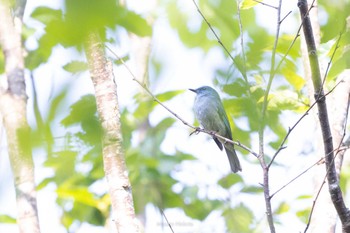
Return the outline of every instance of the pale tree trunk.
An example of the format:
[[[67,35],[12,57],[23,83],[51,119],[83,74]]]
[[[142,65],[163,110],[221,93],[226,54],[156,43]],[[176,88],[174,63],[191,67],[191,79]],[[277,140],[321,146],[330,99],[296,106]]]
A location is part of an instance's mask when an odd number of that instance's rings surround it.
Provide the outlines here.
[[[333,144],[334,149],[338,148],[342,143],[346,117],[346,116],[350,83],[349,85],[349,77],[344,79],[344,75],[340,75],[338,80],[344,80],[331,94],[327,96],[326,100],[328,108],[330,125]],[[336,223],[338,215],[333,202],[331,198],[327,178],[323,187],[318,197],[313,211],[309,231],[307,232],[316,233],[322,232],[327,233],[334,233],[336,228]],[[310,53],[307,49],[304,36],[302,33],[302,53],[305,73],[310,101],[311,103],[315,102],[315,94],[313,82],[311,68],[309,60]],[[320,127],[319,112],[317,108],[313,108],[312,113],[313,117],[316,123],[315,138],[315,154],[319,159],[325,157],[325,152],[321,129]],[[314,171],[313,185],[314,189],[314,197],[315,199],[323,183],[327,170],[323,164],[319,164]],[[310,18],[315,41],[317,48],[320,44],[320,27],[318,21],[317,2],[316,0],[310,12]],[[343,158],[343,153],[337,153],[335,150],[334,154],[338,154],[334,161],[335,165],[336,176],[338,180]],[[323,79],[327,64],[321,64],[320,62],[321,76]],[[323,91],[327,94],[327,89]]]
[[[106,60],[103,46],[97,33],[91,33],[87,40],[85,48],[92,80],[95,90],[97,109],[104,134],[102,141],[103,145],[103,159],[105,175],[108,185],[112,208],[112,217],[116,227],[114,232],[123,233],[135,232],[134,233],[142,232],[142,228],[135,215],[131,186],[128,177],[127,166],[126,168],[124,152],[122,148],[122,142],[120,114],[117,96],[117,91],[112,68],[112,64]]]
[[[6,130],[8,146],[8,150],[10,158],[11,166],[15,182],[17,209],[17,222],[20,233],[35,233],[40,232],[39,222],[37,208],[36,194],[34,178],[34,167],[31,150],[30,141],[30,128],[27,122],[26,115],[27,96],[25,91],[23,50],[21,40],[21,19],[22,15],[16,15],[20,18],[14,18],[11,13],[11,8],[9,2],[1,0],[0,5],[0,43],[5,59],[5,73],[7,80],[7,87],[0,89],[0,111],[2,116],[3,124]],[[19,11],[16,11],[17,14],[23,14],[25,1],[21,1],[22,5],[18,7]]]

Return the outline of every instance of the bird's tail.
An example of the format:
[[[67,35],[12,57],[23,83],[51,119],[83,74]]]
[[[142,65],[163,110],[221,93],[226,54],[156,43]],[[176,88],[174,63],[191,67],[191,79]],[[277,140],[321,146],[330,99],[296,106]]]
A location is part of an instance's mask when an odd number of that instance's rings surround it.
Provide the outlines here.
[[[233,145],[229,144],[226,144],[225,146],[225,150],[229,160],[230,165],[232,172],[237,173],[238,171],[242,171],[242,169],[238,158]]]

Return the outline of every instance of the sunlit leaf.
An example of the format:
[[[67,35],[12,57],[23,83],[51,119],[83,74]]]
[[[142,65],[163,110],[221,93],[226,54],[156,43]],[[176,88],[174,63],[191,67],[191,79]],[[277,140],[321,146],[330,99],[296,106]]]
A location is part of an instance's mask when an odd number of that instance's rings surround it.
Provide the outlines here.
[[[239,183],[243,181],[241,177],[235,174],[230,173],[230,174],[220,179],[218,182],[219,185],[224,188],[227,189],[234,185],[235,184]]]
[[[86,62],[78,61],[74,61],[70,62],[63,66],[63,69],[74,74],[86,71],[88,70],[88,64]]]
[[[249,0],[242,0],[239,5],[241,9],[249,9],[253,7],[259,3],[259,1]]]
[[[262,193],[263,191],[263,187],[259,186],[257,186],[245,185],[241,191],[240,192],[248,193],[252,194],[257,193]]]
[[[286,202],[282,202],[274,212],[277,214],[281,214],[285,213],[289,211],[291,207]]]
[[[171,99],[179,94],[183,93],[185,91],[183,90],[177,90],[173,91],[170,91],[156,95],[156,96],[158,99],[159,100],[162,102],[163,102],[167,101]]]
[[[296,214],[301,221],[305,223],[307,223],[309,218],[310,212],[310,210],[308,209],[304,209],[306,210],[301,210],[296,213]]]
[[[96,199],[91,192],[88,191],[87,187],[69,187],[61,186],[56,190],[56,194],[57,193],[59,198],[73,198],[75,202],[79,202],[83,204],[95,207],[98,207],[97,204],[98,203]]]
[[[227,208],[222,214],[225,220],[227,228],[228,228],[229,232],[236,233],[240,233],[251,232],[250,225],[253,221],[254,216],[250,209],[242,204],[241,205],[232,209]]]
[[[31,17],[41,22],[46,25],[49,23],[54,20],[60,20],[62,17],[62,12],[63,11],[54,9],[47,7],[38,7],[34,9],[35,10],[31,13]]]
[[[202,201],[204,200],[195,199],[190,203],[186,205],[187,207],[185,210],[185,212],[189,217],[194,218],[200,220],[204,220],[214,209],[218,208],[221,204],[221,202],[216,200],[208,200]]]
[[[286,110],[291,110],[299,112],[305,111],[308,107],[299,98],[298,94],[295,92],[288,90],[282,90],[278,91],[275,91],[269,95],[268,100],[269,100],[268,107],[269,110],[275,110],[279,111]]]
[[[16,222],[16,218],[10,217],[12,216],[2,214],[1,216],[0,214],[0,223],[7,224],[16,224],[17,220]]]

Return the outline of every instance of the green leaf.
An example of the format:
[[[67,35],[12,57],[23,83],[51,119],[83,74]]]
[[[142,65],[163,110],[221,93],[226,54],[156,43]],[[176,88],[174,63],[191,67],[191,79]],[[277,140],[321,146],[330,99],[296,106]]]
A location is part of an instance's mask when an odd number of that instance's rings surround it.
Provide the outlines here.
[[[227,189],[236,184],[239,183],[243,182],[242,178],[236,174],[234,174],[230,173],[230,174],[220,179],[218,182],[219,185],[224,188]]]
[[[310,195],[301,195],[297,197],[298,200],[309,199],[310,199],[314,196]]]
[[[254,185],[248,186],[246,184],[240,192],[242,192],[252,194],[262,193],[263,192],[263,188],[260,186],[252,186]]]
[[[242,204],[241,205],[233,209],[229,208],[225,210],[222,214],[225,220],[227,228],[230,233],[250,233],[252,232],[250,228],[249,227],[253,222],[254,216],[252,212],[246,207]]]
[[[151,36],[152,34],[152,28],[147,22],[145,19],[133,12],[125,9],[124,7],[123,10],[119,9],[119,15],[122,17],[116,17],[117,19],[117,23],[121,26],[122,26],[127,30],[139,36]]]
[[[73,61],[69,63],[68,63],[62,67],[64,68],[63,69],[74,74],[75,74],[89,70],[88,69],[88,64],[86,62],[78,61]]]
[[[282,214],[288,212],[290,209],[290,204],[289,206],[286,202],[282,202],[274,212],[277,214]]]
[[[62,17],[62,12],[61,10],[57,10],[47,7],[39,7],[35,8],[31,15],[31,17],[41,22],[46,25],[51,22],[55,20],[60,20]]]
[[[285,59],[285,63],[281,71],[282,74],[289,83],[299,92],[304,86],[306,82],[302,77],[297,74],[297,68],[294,62],[288,59]]]
[[[16,219],[8,215],[0,215],[0,223],[9,224],[16,224],[17,220],[16,222]]]
[[[306,209],[304,210],[298,211],[296,214],[302,222],[307,223],[309,219],[310,211],[310,209]]]
[[[300,100],[298,95],[296,92],[288,90],[279,90],[271,93],[268,97],[269,102],[268,105],[268,110],[277,111],[287,110],[291,110],[299,112],[303,112],[304,111],[308,108],[308,106]]]
[[[247,93],[249,89],[249,87],[246,82],[242,79],[236,79],[232,84],[226,85],[224,86],[223,90],[231,96],[241,97]]]
[[[259,3],[258,1],[250,0],[242,0],[239,5],[240,9],[244,9],[243,10],[249,9],[253,7]]]
[[[63,185],[64,186],[60,185],[56,191],[56,194],[57,192],[59,198],[67,199],[72,198],[73,198],[75,202],[77,202],[90,206],[98,208],[98,202],[94,196],[90,191],[89,193],[88,187],[84,186],[79,187],[75,187]]]
[[[304,86],[306,81],[300,76],[296,73],[290,70],[291,69],[284,68],[283,70],[282,68],[282,73],[288,82],[298,91],[300,91]]]
[[[218,208],[221,204],[221,202],[220,201],[212,200],[201,200],[197,198],[192,202],[186,205],[185,212],[189,217],[194,218],[199,220],[203,220],[214,210]]]
[[[157,99],[161,101],[162,102],[163,102],[167,101],[171,99],[177,95],[182,93],[185,91],[183,90],[177,90],[173,91],[170,91],[166,92],[156,95]]]

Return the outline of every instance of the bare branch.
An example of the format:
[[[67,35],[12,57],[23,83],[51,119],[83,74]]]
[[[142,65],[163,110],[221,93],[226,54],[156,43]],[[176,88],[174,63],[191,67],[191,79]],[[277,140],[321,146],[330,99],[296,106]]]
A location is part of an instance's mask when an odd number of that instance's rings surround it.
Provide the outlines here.
[[[139,81],[121,57],[119,56],[107,46],[106,47],[117,59],[121,61],[121,62],[130,74],[132,76],[132,80],[138,83],[152,98],[155,101],[159,104],[176,118],[182,122],[185,125],[195,130],[195,131],[190,134],[192,134],[197,131],[198,132],[203,132],[210,135],[224,140],[225,142],[233,144],[238,146],[252,154],[256,157],[258,157],[258,154],[248,147],[243,144],[242,143],[231,140],[220,135],[215,132],[210,131],[197,127],[193,126],[189,123],[186,121],[176,113],[169,108],[156,97],[149,89],[146,85]]]
[[[314,197],[313,203],[311,208],[310,213],[307,224],[306,225],[306,229],[305,227],[304,233],[306,233],[310,225],[313,213],[316,206],[316,203],[321,193],[321,191],[324,186],[326,178],[326,176],[325,176],[317,193],[315,199]]]
[[[263,1],[253,0],[256,2],[262,5],[273,8],[274,9],[279,10],[279,8],[275,6],[262,2]]]
[[[192,0],[196,8],[199,13],[210,29],[214,35],[218,42],[225,51],[235,65],[236,65],[236,63],[233,57],[229,51],[226,47],[222,42],[217,34],[209,22],[201,11],[195,0]],[[246,82],[248,81],[244,73],[243,76],[244,77]]]
[[[244,38],[243,27],[241,17],[240,10],[241,12],[239,5],[239,1],[237,1],[237,7],[238,19],[240,31],[240,40],[242,53],[241,54],[243,62],[243,76],[246,82],[248,79],[247,80],[246,68],[246,61],[244,45]]]
[[[172,227],[165,214],[162,208],[159,208],[161,212],[161,213],[164,217],[172,233],[174,233],[174,231]]]
[[[268,166],[270,167],[279,153],[284,149],[286,148],[284,145],[289,136],[294,129],[301,121],[304,117],[308,115],[312,108],[316,105],[319,100],[320,102],[321,97],[318,98],[307,110],[297,121],[292,127],[288,129],[288,131],[286,135],[282,141],[282,142],[279,148],[275,153],[270,162]],[[326,96],[332,93],[339,84],[343,82],[343,80],[340,80],[329,92],[324,95],[325,96]]]
[[[292,42],[288,48],[286,52],[281,59],[277,65],[274,71],[275,73],[278,70],[283,63],[286,58],[294,45],[297,39],[300,35],[300,31],[301,31],[303,24],[303,20],[300,24],[296,34]],[[280,21],[281,24],[282,22],[286,17],[286,16]],[[311,6],[308,10],[308,13],[312,8]],[[313,0],[312,5],[314,4],[315,0]],[[288,14],[287,15],[288,17]]]
[[[291,11],[290,11],[281,19],[280,24],[282,24],[282,22],[293,12]]]
[[[293,182],[299,178],[307,172],[312,168],[317,165],[319,165],[321,161],[323,161],[324,158],[322,158],[320,159],[316,162],[310,166],[302,172],[292,179],[285,184],[274,192],[275,193],[271,194],[270,199],[271,199],[278,193],[289,185]]]
[[[325,72],[324,77],[322,81],[322,86],[324,86],[325,81],[328,74],[329,68],[330,70],[330,65],[332,64],[332,60],[333,60],[335,54],[339,47],[339,43],[341,39],[342,35],[342,33],[340,33],[336,43],[336,46],[331,56],[330,60],[327,65],[326,71]]]

